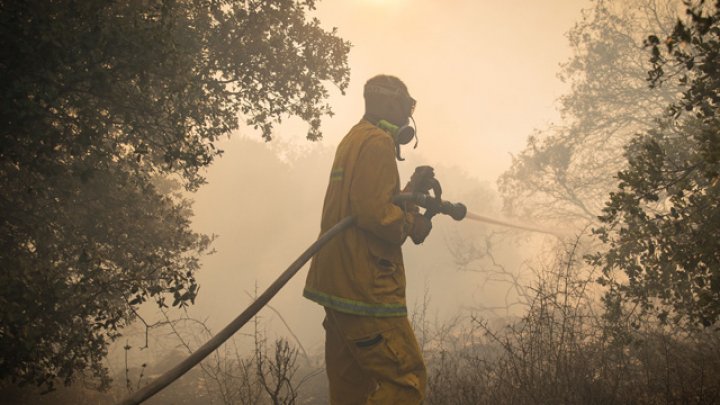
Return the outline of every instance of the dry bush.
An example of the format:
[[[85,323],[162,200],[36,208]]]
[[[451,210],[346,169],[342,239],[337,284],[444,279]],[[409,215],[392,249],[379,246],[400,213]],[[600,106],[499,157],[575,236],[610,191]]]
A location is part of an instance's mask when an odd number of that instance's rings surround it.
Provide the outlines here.
[[[232,338],[199,364],[203,374],[198,385],[204,389],[211,403],[220,403],[228,405],[258,405],[262,404],[289,405],[297,403],[299,387],[310,377],[298,378],[297,373],[300,367],[297,362],[300,349],[290,344],[285,338],[277,338],[272,345],[268,344],[265,333],[261,330],[257,316],[254,321],[253,348],[248,354],[239,350],[236,340]],[[188,352],[192,352],[190,340],[197,341],[209,338],[212,334],[203,322],[189,318],[183,318],[182,321],[193,325],[194,327],[181,330],[177,327],[177,321],[169,323],[173,332]]]
[[[474,314],[462,320],[455,320],[430,332],[424,330],[420,336],[430,336],[423,344],[429,371],[428,404],[707,404],[720,403],[720,335],[718,331],[680,330],[659,326],[650,318],[634,318],[632,322],[619,322],[604,315],[593,269],[588,267],[580,259],[578,240],[573,245],[557,254],[555,261],[537,270],[535,282],[525,288],[527,311],[520,319],[486,320]]]
[[[306,355],[300,356],[305,351],[281,336],[269,342],[259,317],[254,317],[251,333],[236,334],[177,381],[148,400],[148,404],[214,404],[237,405],[287,405],[305,403],[323,403],[318,401],[309,402],[317,393],[318,380],[323,368],[312,362]],[[102,403],[113,403],[157,377],[164,371],[178,363],[214,335],[204,321],[193,318],[186,314],[172,319],[166,315],[164,321],[151,325],[151,346],[155,346],[155,337],[163,336],[164,345],[172,344],[176,349],[159,348],[162,356],[150,359],[151,353],[140,357],[144,363],[141,368],[128,363],[127,352],[136,349],[127,345],[124,372],[125,386],[115,385],[112,390],[116,400]],[[145,346],[138,349],[148,349],[148,339]]]

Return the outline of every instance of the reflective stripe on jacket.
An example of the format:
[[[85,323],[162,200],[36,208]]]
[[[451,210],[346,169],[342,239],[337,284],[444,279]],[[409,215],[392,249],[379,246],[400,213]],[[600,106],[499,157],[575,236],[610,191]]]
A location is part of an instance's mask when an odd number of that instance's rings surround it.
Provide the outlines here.
[[[350,130],[338,146],[330,176],[322,213],[321,234],[350,214],[356,217],[354,225],[327,243],[314,257],[307,278],[303,296],[326,307],[345,313],[373,316],[403,316],[407,314],[405,295],[405,275],[401,247],[412,224],[413,217],[392,203],[392,197],[399,192],[399,178],[395,156],[395,145],[391,136],[366,120],[362,120]]]

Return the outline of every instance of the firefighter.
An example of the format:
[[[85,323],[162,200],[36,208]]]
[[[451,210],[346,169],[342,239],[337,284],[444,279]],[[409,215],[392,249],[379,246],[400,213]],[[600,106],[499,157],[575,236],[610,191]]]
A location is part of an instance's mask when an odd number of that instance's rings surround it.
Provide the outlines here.
[[[401,247],[408,235],[416,245],[422,243],[432,229],[431,221],[418,213],[418,209],[411,205],[400,206],[393,204],[392,199],[400,190],[396,158],[400,161],[400,145],[408,143],[415,137],[415,130],[408,125],[416,105],[405,84],[395,76],[379,75],[367,81],[364,87],[365,115],[347,134],[338,146],[331,171],[322,214],[321,233],[326,231],[346,216],[355,216],[354,225],[324,246],[313,259],[307,278],[303,296],[325,307],[326,316],[323,323],[326,333],[325,356],[331,404],[417,404],[423,401],[426,384],[426,371],[419,347],[408,319],[405,294],[406,282]],[[423,191],[433,176],[432,170],[418,170],[403,191]]]

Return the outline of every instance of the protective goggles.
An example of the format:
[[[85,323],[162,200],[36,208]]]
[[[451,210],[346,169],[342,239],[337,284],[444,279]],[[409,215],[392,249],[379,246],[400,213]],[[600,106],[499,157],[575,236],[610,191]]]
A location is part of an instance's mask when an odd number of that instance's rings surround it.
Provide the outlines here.
[[[415,99],[409,96],[407,96],[407,98],[405,100],[405,105],[409,112],[409,115],[412,116],[413,114],[417,103]]]

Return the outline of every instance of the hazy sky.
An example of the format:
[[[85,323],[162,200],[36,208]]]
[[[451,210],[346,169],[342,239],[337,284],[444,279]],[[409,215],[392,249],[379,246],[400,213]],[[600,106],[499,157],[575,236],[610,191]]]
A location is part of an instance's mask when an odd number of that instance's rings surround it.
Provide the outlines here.
[[[367,78],[380,73],[393,74],[404,80],[418,103],[415,115],[420,141],[419,147],[411,153],[430,164],[457,164],[478,178],[493,181],[510,165],[510,154],[520,152],[533,128],[542,127],[559,118],[553,104],[566,87],[556,76],[559,64],[569,58],[570,52],[564,33],[580,18],[582,8],[587,8],[590,3],[584,0],[509,0],[503,1],[469,0],[327,0],[318,3],[317,16],[325,27],[338,27],[339,35],[353,43],[350,55],[351,83],[346,97],[334,92],[331,100],[336,116],[324,121],[325,144],[335,145],[363,112],[362,87]],[[302,142],[304,127],[279,128],[278,137]]]
[[[331,100],[336,116],[323,122],[324,141],[312,144],[304,139],[307,126],[294,121],[279,128],[271,145],[251,142],[246,138],[260,140],[260,134],[247,130],[221,145],[226,152],[207,172],[208,183],[194,197],[196,201],[194,227],[201,232],[221,236],[214,245],[219,252],[203,259],[203,270],[197,275],[202,288],[192,314],[207,321],[216,332],[251,302],[246,292],[252,292],[256,282],[261,292],[318,236],[323,198],[334,147],[363,113],[362,86],[368,78],[378,73],[393,74],[404,80],[418,103],[415,115],[421,144],[414,152],[406,147],[403,153],[409,160],[400,166],[403,183],[416,164],[456,167],[467,175],[438,173],[440,180],[447,179],[444,195],[470,202],[475,197],[471,209],[486,209],[488,188],[510,163],[510,154],[520,152],[533,129],[558,119],[553,103],[566,88],[556,77],[559,64],[571,55],[564,34],[580,17],[580,10],[590,4],[579,0],[512,0],[500,1],[469,0],[328,0],[320,2],[316,14],[326,28],[338,27],[339,35],[353,43],[350,55],[351,85],[345,97],[334,91]],[[446,218],[438,218],[425,245],[404,247],[408,279],[408,304],[417,303],[428,285],[434,310],[449,312],[472,306],[487,305],[493,291],[483,291],[478,274],[458,273],[447,250],[447,241],[460,226]],[[306,346],[322,348],[322,308],[300,296],[307,272],[304,268],[272,302]],[[283,144],[298,145],[312,154],[294,166],[280,164],[273,153]],[[477,188],[475,194],[461,195],[460,188]],[[264,312],[265,325],[272,322],[273,313]],[[284,326],[272,326],[282,334]],[[471,183],[468,177],[487,184]]]

